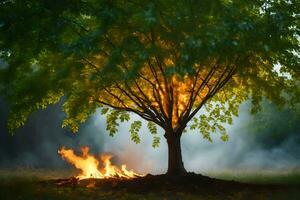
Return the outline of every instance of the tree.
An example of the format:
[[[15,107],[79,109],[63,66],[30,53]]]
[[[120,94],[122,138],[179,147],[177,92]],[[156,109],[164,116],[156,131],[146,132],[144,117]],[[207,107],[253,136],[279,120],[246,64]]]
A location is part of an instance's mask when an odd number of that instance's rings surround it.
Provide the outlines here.
[[[180,141],[182,134],[186,128],[199,129],[203,137],[211,141],[210,132],[219,132],[224,142],[229,138],[223,125],[232,122],[232,116],[238,116],[238,105],[249,97],[252,101],[254,112],[259,110],[263,97],[271,100],[279,105],[283,105],[288,99],[294,102],[299,71],[299,1],[237,1],[221,0],[217,1],[171,0],[156,1],[62,0],[58,1],[37,0],[19,1],[2,1],[0,13],[0,43],[1,57],[7,63],[1,67],[1,80],[0,89],[2,96],[11,104],[11,113],[8,122],[9,131],[13,131],[23,125],[30,114],[38,109],[42,109],[60,100],[64,101],[63,109],[67,116],[62,125],[76,132],[81,124],[99,108],[107,118],[107,129],[111,135],[117,132],[118,122],[129,121],[129,111],[150,122],[146,125],[154,136],[153,147],[158,146],[157,125],[165,131],[164,136],[167,141],[169,151],[168,174],[174,175],[186,173],[182,160]],[[140,142],[138,133],[142,123],[134,120],[130,129],[132,141]],[[203,108],[207,113],[196,114]]]

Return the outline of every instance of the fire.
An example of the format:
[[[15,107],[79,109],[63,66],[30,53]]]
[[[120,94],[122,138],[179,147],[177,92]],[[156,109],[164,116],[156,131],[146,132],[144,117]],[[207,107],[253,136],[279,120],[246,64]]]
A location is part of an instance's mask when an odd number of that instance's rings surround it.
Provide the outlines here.
[[[111,163],[111,160],[112,156],[110,155],[101,155],[99,160],[94,156],[90,154],[89,153],[89,147],[83,147],[81,148],[82,156],[79,156],[75,154],[74,150],[70,149],[66,149],[65,147],[62,147],[58,152],[62,157],[64,159],[73,165],[82,172],[76,177],[80,180],[90,178],[96,178],[100,179],[107,178],[130,178],[141,177],[142,175],[136,173],[131,170],[127,170],[126,165],[122,165],[121,168],[119,168]]]

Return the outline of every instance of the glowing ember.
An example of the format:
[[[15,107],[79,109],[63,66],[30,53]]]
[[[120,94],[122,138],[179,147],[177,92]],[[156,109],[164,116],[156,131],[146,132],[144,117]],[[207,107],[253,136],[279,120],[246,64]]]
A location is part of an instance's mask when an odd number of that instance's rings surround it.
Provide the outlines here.
[[[65,147],[62,147],[58,152],[62,157],[64,159],[73,165],[82,172],[77,176],[78,179],[97,178],[101,179],[106,178],[133,178],[143,176],[126,169],[126,165],[121,165],[121,169],[116,166],[112,165],[111,160],[112,156],[110,155],[104,155],[100,156],[100,159],[101,163],[94,156],[89,154],[89,147],[81,147],[82,155],[83,156],[79,156],[74,153],[74,150],[70,149],[66,149]],[[100,163],[103,167],[101,168],[99,167]]]

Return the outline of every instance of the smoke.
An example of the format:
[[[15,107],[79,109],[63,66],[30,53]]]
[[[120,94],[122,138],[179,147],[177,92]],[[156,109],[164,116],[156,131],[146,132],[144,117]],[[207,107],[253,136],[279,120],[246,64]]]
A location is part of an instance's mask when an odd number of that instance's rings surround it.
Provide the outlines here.
[[[273,105],[266,102],[262,113],[254,115],[249,115],[249,103],[243,104],[240,109],[240,113],[239,117],[235,118],[232,126],[226,126],[230,136],[229,142],[222,142],[218,133],[212,134],[213,143],[203,139],[200,133],[196,131],[189,131],[182,136],[182,150],[184,163],[187,170],[197,172],[213,171],[232,170],[288,170],[300,168],[300,145],[299,125],[296,124],[300,118],[291,110],[286,110],[280,111]],[[157,174],[166,172],[167,166],[167,146],[163,136],[163,131],[160,129],[161,142],[159,148],[155,149],[151,147],[152,141],[152,137],[144,124],[140,132],[141,144],[135,144],[131,141],[128,133],[129,123],[121,126],[118,133],[115,137],[111,138],[108,134],[104,134],[104,151],[109,151],[118,156],[120,162],[127,163],[129,167],[144,173],[152,173]],[[105,127],[105,119],[98,114],[94,118],[99,127]],[[135,117],[133,120],[139,119]]]
[[[65,146],[72,148],[76,148],[80,146],[90,146],[93,153],[102,153],[103,135],[100,129],[94,124],[92,119],[88,120],[88,122],[81,127],[80,131],[76,135],[66,130],[61,128],[61,123],[64,115],[61,111],[61,105],[57,105],[51,106],[45,110],[38,111],[31,116],[25,126],[19,129],[13,136],[9,135],[5,127],[8,111],[8,105],[1,101],[0,102],[0,167],[8,168],[15,167],[44,168],[65,167],[66,165],[64,161],[59,157],[57,152],[60,147]]]
[[[230,138],[228,142],[222,142],[216,134],[212,143],[199,139],[199,134],[193,133],[190,135],[185,135],[183,139],[183,154],[185,155],[184,159],[187,169],[197,172],[205,171],[240,170],[289,170],[299,168],[300,164],[300,148],[299,144],[300,140],[300,135],[295,132],[289,132],[283,133],[284,137],[275,139],[277,144],[273,144],[275,132],[269,128],[262,130],[258,129],[258,126],[266,126],[258,123],[254,119],[259,115],[252,116],[248,114],[248,105],[246,104],[242,106],[239,117],[234,120],[233,126],[227,128],[230,135]],[[276,126],[286,126],[283,120],[281,123]],[[281,114],[274,111],[272,112],[275,114]],[[289,131],[287,127],[285,131]],[[281,117],[284,119],[285,115]]]
[[[61,121],[65,115],[61,112],[60,105],[51,106],[47,109],[36,113],[29,119],[28,123],[13,136],[9,136],[5,128],[5,121],[7,117],[8,108],[4,102],[0,102],[0,167],[24,166],[32,167],[60,168],[69,166],[60,157],[56,151],[62,146],[78,149],[82,146],[86,145],[91,147],[91,152],[95,154],[106,153],[111,153],[115,156],[113,161],[118,164],[126,163],[129,168],[141,173],[151,173],[155,174],[164,173],[167,168],[167,147],[166,142],[163,136],[163,131],[159,128],[159,134],[161,138],[160,146],[157,148],[152,148],[152,137],[144,124],[140,132],[141,144],[136,144],[130,140],[129,127],[130,123],[121,124],[118,132],[114,137],[110,137],[105,130],[105,117],[97,113],[88,120],[81,128],[77,134],[73,134],[66,130],[61,128]],[[274,170],[297,169],[300,165],[300,143],[299,126],[296,122],[300,119],[293,111],[280,111],[270,104],[265,104],[263,113],[256,115],[252,115],[248,114],[249,105],[246,103],[241,106],[239,117],[235,118],[232,126],[227,127],[230,137],[229,142],[224,142],[219,139],[220,135],[216,133],[212,136],[214,142],[211,143],[203,139],[200,133],[196,131],[189,131],[182,136],[182,150],[184,163],[187,170],[201,173],[213,170],[258,170],[267,169]],[[137,120],[137,116],[132,116],[132,120]]]

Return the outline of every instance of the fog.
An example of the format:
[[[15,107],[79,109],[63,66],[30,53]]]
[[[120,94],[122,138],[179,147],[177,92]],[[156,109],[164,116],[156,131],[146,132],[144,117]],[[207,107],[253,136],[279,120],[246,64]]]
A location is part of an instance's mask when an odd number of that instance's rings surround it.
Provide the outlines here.
[[[166,172],[167,166],[167,146],[163,136],[163,131],[159,129],[161,140],[159,148],[152,148],[152,137],[144,124],[140,132],[141,144],[136,144],[130,140],[129,123],[121,124],[118,132],[114,137],[110,137],[106,131],[105,118],[98,112],[87,121],[80,129],[78,133],[74,134],[65,129],[61,129],[61,122],[64,117],[60,105],[51,106],[45,110],[39,111],[33,114],[26,125],[11,136],[7,132],[5,126],[8,110],[8,105],[1,101],[0,106],[0,168],[22,167],[59,169],[71,166],[61,159],[57,152],[61,146],[78,150],[80,146],[90,146],[92,154],[111,153],[115,156],[113,160],[116,164],[126,163],[129,168],[139,172],[157,174]],[[287,170],[300,169],[300,142],[299,125],[286,122],[295,114],[291,111],[277,111],[274,106],[266,105],[268,115],[261,114],[252,116],[248,113],[249,105],[245,103],[241,106],[239,117],[235,118],[232,125],[227,127],[230,137],[228,142],[224,142],[219,139],[220,135],[216,133],[213,134],[213,143],[204,140],[198,131],[189,131],[182,136],[182,149],[184,164],[187,170],[201,173],[209,171],[240,170]],[[269,119],[261,123],[258,118]],[[133,115],[132,120],[139,119]]]

